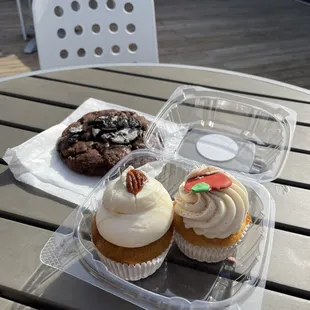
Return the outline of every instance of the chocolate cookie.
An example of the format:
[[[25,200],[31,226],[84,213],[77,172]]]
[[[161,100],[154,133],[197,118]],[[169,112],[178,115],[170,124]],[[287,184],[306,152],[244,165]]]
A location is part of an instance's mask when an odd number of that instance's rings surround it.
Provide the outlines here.
[[[143,117],[134,112],[113,110],[103,110],[89,113],[67,127],[63,132],[57,144],[57,149],[62,159],[70,169],[79,173],[92,176],[102,176],[116,164],[121,159],[132,151],[138,149],[146,148],[143,139],[145,133],[150,123]],[[155,142],[159,147],[163,145],[159,134]]]

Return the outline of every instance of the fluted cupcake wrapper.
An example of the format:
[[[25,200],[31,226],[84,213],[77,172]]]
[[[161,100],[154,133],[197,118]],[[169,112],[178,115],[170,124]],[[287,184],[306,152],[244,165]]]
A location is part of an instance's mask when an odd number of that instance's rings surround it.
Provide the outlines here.
[[[231,255],[236,247],[241,243],[244,238],[249,227],[249,225],[247,225],[244,230],[239,240],[235,243],[227,247],[209,247],[211,248],[197,246],[190,243],[183,238],[179,233],[175,232],[175,241],[178,247],[183,254],[190,258],[201,262],[214,263],[219,262],[224,260]]]
[[[125,280],[133,281],[137,281],[141,279],[145,278],[151,275],[160,268],[166,257],[170,248],[173,244],[175,233],[174,233],[168,247],[162,254],[155,258],[149,261],[139,264],[129,265],[131,264],[123,264],[112,260],[104,256],[101,252],[97,251],[101,261],[105,264],[109,271],[121,278]]]

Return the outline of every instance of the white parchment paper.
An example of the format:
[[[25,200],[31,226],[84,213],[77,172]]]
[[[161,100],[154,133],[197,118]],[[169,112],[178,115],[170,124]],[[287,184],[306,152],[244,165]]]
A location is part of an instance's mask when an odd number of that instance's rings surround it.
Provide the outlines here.
[[[20,181],[35,187],[48,193],[74,203],[81,204],[100,179],[99,177],[89,177],[78,174],[72,171],[62,162],[56,149],[56,144],[64,129],[73,122],[77,120],[85,114],[93,111],[107,109],[128,110],[128,108],[112,104],[95,99],[91,98],[86,101],[62,122],[52,127],[37,135],[20,145],[7,150],[3,158],[7,163],[15,178]],[[155,117],[138,111],[137,112],[152,121]]]

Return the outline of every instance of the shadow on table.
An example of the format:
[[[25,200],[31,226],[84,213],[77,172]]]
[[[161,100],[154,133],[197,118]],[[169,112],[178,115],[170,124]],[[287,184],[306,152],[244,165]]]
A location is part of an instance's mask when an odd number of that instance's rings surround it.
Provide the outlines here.
[[[74,259],[69,263],[65,265],[66,273],[62,272],[42,264],[37,269],[22,288],[24,292],[58,303],[62,305],[80,309],[91,309],[93,310],[105,308],[110,309],[140,309],[140,308],[99,288],[104,286],[111,289],[111,287],[92,276],[88,272],[78,260]],[[211,289],[217,275],[208,274],[183,266],[182,262],[188,265],[186,257],[182,255],[175,246],[170,253],[174,257],[178,257],[181,264],[165,262],[158,271],[146,279],[135,282],[135,284],[154,293],[162,294],[167,297],[180,296],[184,298],[191,298],[204,300],[207,292]],[[9,308],[9,310],[18,310],[25,309],[24,306],[14,305]],[[220,264],[213,264],[217,274]],[[75,274],[74,278],[71,274]]]
[[[79,260],[73,260],[65,266],[66,273],[57,270],[42,264],[35,271],[21,290],[28,293],[45,299],[63,306],[64,307],[76,308],[80,310],[118,309],[137,310],[141,308],[130,303],[107,292],[99,287],[103,287],[104,283],[92,276],[88,272],[81,264]],[[168,297],[179,296],[188,299],[206,300],[206,294],[213,286],[220,264],[212,264],[212,273],[202,273],[197,270],[186,267],[188,258],[172,251],[171,255],[177,259],[175,262],[171,261],[168,268],[166,261],[157,272],[146,280],[141,280],[134,283],[139,286],[152,292],[162,294]],[[252,297],[240,301],[239,305],[242,305],[242,309],[261,309],[264,289],[258,286],[254,293],[252,290],[248,296]],[[220,289],[217,293],[218,300],[222,300],[231,297],[232,292],[231,287],[232,282],[228,276],[224,291]],[[24,310],[25,306],[15,304],[8,307],[7,310]],[[241,309],[238,305],[233,305],[231,309]],[[159,304],[157,308],[161,308]]]
[[[115,308],[116,309],[136,310],[141,308],[136,306],[85,282],[65,273],[63,273],[57,270],[41,264],[23,287],[22,290],[30,294],[44,298],[62,305],[79,309],[90,309],[94,310],[111,309]],[[31,309],[22,305],[15,304],[8,307],[7,310],[20,310]]]

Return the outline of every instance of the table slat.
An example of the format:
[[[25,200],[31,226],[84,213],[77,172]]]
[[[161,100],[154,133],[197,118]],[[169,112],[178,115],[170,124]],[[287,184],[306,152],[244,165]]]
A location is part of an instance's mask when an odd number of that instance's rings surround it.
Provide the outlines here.
[[[302,310],[306,310],[310,309],[310,302],[307,300],[302,299],[274,292],[265,289],[262,310],[290,310],[295,309]]]
[[[49,96],[45,99],[54,100],[61,102],[64,100],[75,103],[76,96],[84,100],[92,96],[99,99],[115,102],[115,98],[113,91],[127,91],[133,94],[158,97],[165,102],[177,86],[182,84],[160,81],[138,77],[126,76],[117,73],[113,73],[88,69],[84,69],[83,74],[79,74],[77,70],[58,72],[46,74],[43,76],[70,83],[80,83],[89,87],[81,86],[80,89],[74,88],[72,84],[66,84],[67,92],[53,92],[53,96]],[[45,98],[44,93],[53,89],[48,90],[46,85],[42,88],[40,80],[29,77],[18,79],[0,83],[0,91],[26,95],[31,96],[35,96]],[[301,103],[253,96],[252,97],[277,103],[289,108],[294,109],[298,114],[298,121],[310,124],[310,105]],[[93,86],[103,89],[97,89],[89,90]],[[138,98],[141,100],[150,100],[146,98]],[[103,90],[110,87],[111,91]],[[122,104],[123,100],[116,104]],[[35,86],[36,92],[32,91]],[[120,99],[125,99],[125,96]]]
[[[52,100],[58,103],[72,105],[73,107],[78,106],[83,102],[90,97],[126,106],[127,105],[144,112],[155,115],[163,105],[165,101],[154,100],[127,95],[95,89],[88,87],[84,87],[73,85],[64,84],[60,82],[49,81],[45,80],[40,80],[32,78],[26,78],[21,81],[15,80],[9,81],[3,89],[9,92],[13,92],[16,94],[26,96],[30,96],[35,99]],[[292,147],[310,151],[310,144],[307,142],[310,141],[310,127],[304,126],[297,126],[295,132]],[[31,91],[36,87],[36,92]],[[309,109],[309,120],[310,118],[310,107]],[[303,110],[307,113],[307,108]],[[0,83],[0,91],[2,85]],[[234,116],[230,115],[230,117],[238,117]],[[23,122],[22,118],[19,122]],[[303,115],[299,116],[297,117],[303,117]]]
[[[94,302],[99,301],[104,297],[105,304],[120,305],[124,305],[130,309],[136,309],[125,302],[119,300],[115,297],[89,286],[78,280],[66,275],[56,273],[50,268],[37,268],[39,265],[39,254],[42,247],[51,234],[51,232],[41,229],[14,222],[4,219],[0,219],[0,243],[2,251],[6,255],[1,255],[2,276],[0,282],[5,281],[5,285],[18,289],[31,277],[37,280],[37,285],[40,280],[48,279],[46,283],[47,287],[41,286],[40,292],[44,291],[43,297],[52,300],[57,300],[57,302],[73,306],[79,306],[79,303],[72,304],[72,297],[69,293],[74,288],[76,298],[80,297],[86,300],[81,301],[81,309]],[[283,284],[296,284],[295,287],[307,289],[310,271],[306,266],[310,252],[310,238],[288,234],[275,230],[274,248],[269,270],[269,280],[275,280]],[[280,294],[267,291],[264,301],[264,306],[269,307],[272,305],[280,305],[281,301],[275,304],[273,299]],[[294,298],[292,302],[290,296],[286,296],[286,301],[291,303],[298,304],[303,308],[309,302]],[[32,293],[30,285],[26,283],[25,287],[27,292]],[[102,306],[101,301],[97,304]],[[84,302],[89,300],[89,304]]]
[[[9,170],[6,166],[0,166],[0,194],[2,198],[1,203],[1,210],[42,221],[49,222],[56,225],[60,225],[65,218],[74,209],[74,204],[63,201],[53,196],[50,196],[32,187],[16,181]],[[310,216],[310,209],[308,203],[310,199],[310,191],[293,187],[278,185],[280,184],[268,184],[267,186],[276,202],[276,221],[281,223],[304,228],[309,228],[308,219]],[[20,204],[23,204],[23,208],[20,208]]]
[[[0,309],[13,310],[34,310],[34,308],[33,308],[16,303],[9,300],[8,299],[0,298]]]
[[[37,134],[36,132],[27,131],[12,127],[0,125],[0,158],[2,157],[8,148],[11,148],[21,144],[31,138]]]
[[[275,229],[272,251],[268,275],[268,280],[295,287],[309,291],[310,275],[310,263],[309,259],[310,255],[310,238],[308,237]]]
[[[75,205],[64,201],[52,196],[50,196],[34,188],[16,181],[7,167],[0,165],[0,185],[1,206],[1,210],[43,221],[49,222],[56,225],[60,225],[65,217],[69,215]],[[282,223],[305,228],[309,228],[310,208],[309,209],[310,191],[303,189],[271,183],[266,185],[276,202],[276,221]],[[7,136],[7,139],[3,139],[4,135],[0,135],[3,140],[2,143],[5,145],[14,146],[21,142],[17,133],[15,137]],[[15,129],[16,133],[21,131],[21,137],[24,133],[23,130]],[[23,208],[19,208],[22,203]]]
[[[296,127],[292,144],[292,147],[310,151],[310,127],[300,126],[296,126]]]
[[[91,97],[116,104],[127,106],[125,104],[140,107],[140,111],[155,115],[163,104],[164,101],[155,100],[128,95],[117,92],[109,91],[87,87],[80,86],[45,80],[28,77],[28,78],[17,79],[1,83],[0,84],[0,93],[3,91],[10,93],[37,99],[49,100],[53,102],[57,102],[63,104],[70,104],[73,108],[78,106],[86,100]]]
[[[40,263],[39,254],[42,248],[51,235],[51,232],[34,227],[22,224],[12,221],[0,218],[0,242],[1,254],[0,259],[1,271],[0,284],[11,287],[19,290],[21,287],[35,270]]]
[[[269,279],[275,282],[279,282],[290,286],[294,286],[299,288],[306,289],[306,281],[310,275],[310,268],[307,269],[309,272],[305,271],[301,272],[300,268],[304,266],[307,255],[310,255],[310,238],[277,230],[275,230],[275,239],[271,266],[269,272]],[[6,211],[15,212],[22,212],[30,217],[34,214],[41,219],[50,219],[52,221],[60,223],[71,211],[69,207],[66,208],[60,204],[58,204],[52,200],[32,194],[32,190],[36,194],[36,189],[28,188],[28,192],[23,189],[24,185],[17,189],[15,185],[7,181],[8,177],[10,173],[6,171],[7,175],[1,172],[1,177],[7,182],[5,186],[0,186],[0,189],[6,193],[5,195],[1,194],[3,198],[1,203],[6,209]],[[291,264],[290,270],[294,273],[294,277],[290,274],[281,272],[283,266]],[[282,262],[284,256],[287,258]],[[23,205],[23,209],[19,207]],[[1,168],[6,168],[2,166]],[[18,211],[20,209],[23,211]]]
[[[73,111],[70,109],[57,107],[26,100],[18,99],[4,96],[0,96],[0,108],[2,112],[0,118],[0,119],[32,127],[42,130],[49,128],[51,126],[60,122]],[[290,152],[288,160],[281,177],[288,180],[307,183],[310,183],[310,162],[308,159],[308,155],[294,152]]]
[[[52,269],[46,266],[41,266],[36,274],[33,274],[32,278],[48,278],[40,286],[40,291],[44,291],[43,295],[40,295],[48,300],[57,300],[64,305],[78,308],[88,310],[90,303],[93,310],[102,309],[103,304],[110,309],[115,307],[118,309],[135,310],[142,309],[134,305],[116,297],[71,276],[66,274],[54,273],[54,276],[48,277],[53,271]],[[306,310],[310,305],[310,301],[294,297],[265,289],[262,307],[263,310],[279,309],[290,310],[292,305],[297,306],[302,310]],[[28,291],[29,291],[36,296],[36,292],[31,285],[26,285]],[[71,297],[71,290],[74,286],[75,296],[74,300]],[[250,304],[247,300],[247,306]]]
[[[282,173],[281,172],[280,178],[309,184],[310,182],[310,159],[309,155],[302,154],[293,152],[290,152],[285,166]]]
[[[278,184],[273,183],[269,183],[265,185],[270,192],[275,201],[276,205],[276,222],[278,222],[294,226],[297,226],[309,229],[310,208],[309,207],[310,195],[310,191],[308,190],[298,188],[289,186],[285,186]]]
[[[1,198],[0,205],[0,210],[8,213],[12,213],[13,218],[15,214],[29,218],[35,221],[36,220],[42,221],[53,224],[56,226],[61,224],[64,220],[74,209],[75,205],[41,191],[35,188],[20,182],[16,181],[7,166],[0,165],[0,194]]]
[[[45,129],[50,127],[60,122],[68,115],[73,112],[71,109],[63,108],[39,103],[32,101],[19,99],[11,97],[5,96],[0,96],[0,108],[1,112],[0,119],[6,122],[12,122],[18,124],[20,124],[38,129]]]
[[[178,83],[143,78],[143,77],[132,76],[98,70],[86,69],[82,70],[74,70],[48,73],[41,76],[64,81],[78,83],[90,86],[102,87],[137,94],[148,96],[152,96],[164,99],[165,100],[170,97],[170,96],[175,89],[182,84]],[[298,120],[302,122],[310,123],[310,117],[306,117],[310,115],[310,105],[296,102],[269,98],[263,98],[259,97],[258,99],[274,102],[295,110],[298,114],[299,118]],[[308,99],[310,102],[310,94],[307,94]],[[242,81],[243,85],[247,86],[245,81]],[[257,89],[261,89],[259,85],[256,85]],[[230,77],[230,81],[235,79],[233,78]]]
[[[141,308],[96,287],[78,279],[68,274],[60,272],[50,267],[43,265],[41,265],[25,285],[25,290],[30,293],[52,301],[56,301],[64,306],[71,307],[82,310],[97,309],[116,309],[137,310]],[[38,287],[32,284],[34,282],[40,286]],[[72,298],[72,292],[74,289],[74,298]],[[80,272],[86,272],[85,269]]]
[[[232,72],[227,74],[226,72],[207,70],[198,67],[192,68],[168,66],[164,67],[160,66],[121,66],[109,67],[111,69],[124,72],[139,74],[155,77],[181,81],[185,83],[199,84],[208,86],[241,91],[290,99],[297,99],[303,101],[310,102],[310,91],[299,88],[287,88],[284,83],[281,85],[276,85],[258,77],[253,79],[249,79],[245,76],[237,75]]]

